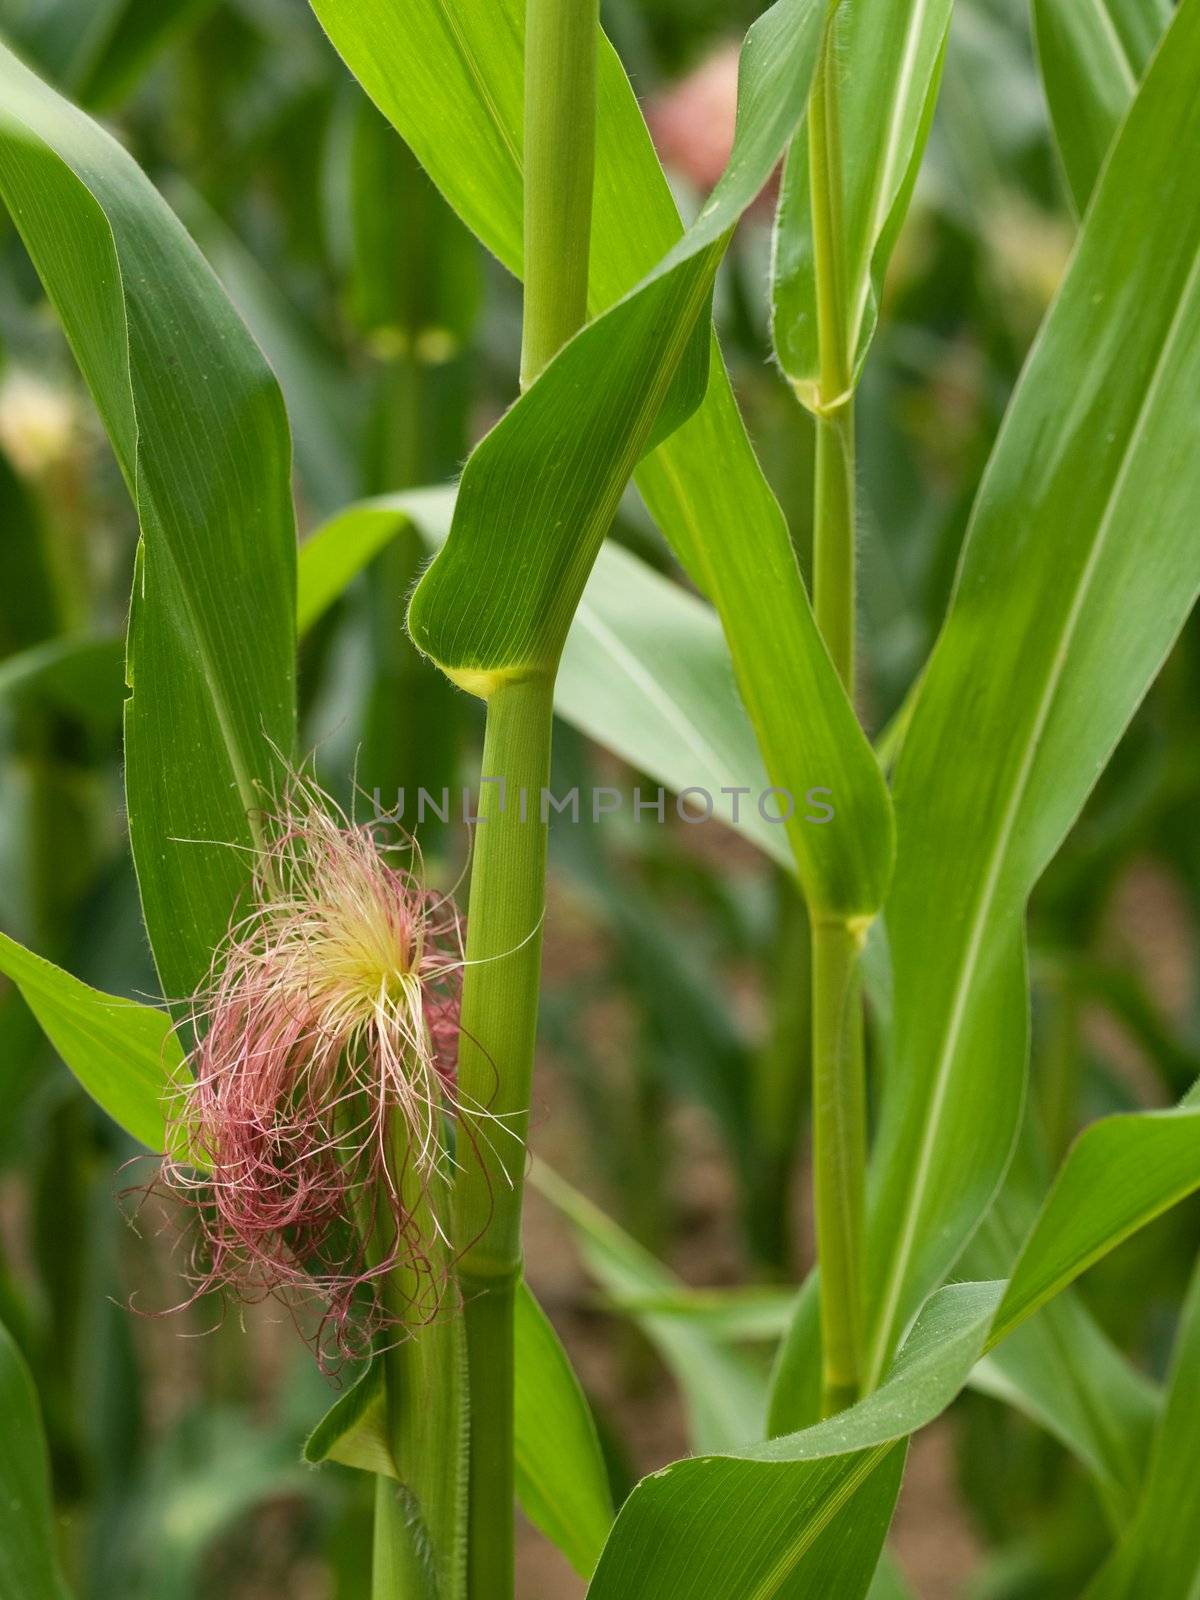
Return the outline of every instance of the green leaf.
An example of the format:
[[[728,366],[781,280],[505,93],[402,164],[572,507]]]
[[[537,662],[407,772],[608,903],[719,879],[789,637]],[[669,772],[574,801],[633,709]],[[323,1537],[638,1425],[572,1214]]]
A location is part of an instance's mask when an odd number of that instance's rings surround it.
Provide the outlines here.
[[[1049,1196],[1030,1223],[1012,1276],[976,1354],[981,1358],[1071,1284],[1081,1273],[1137,1230],[1200,1187],[1200,1088],[1199,1084],[1174,1111],[1130,1114],[1101,1120],[1084,1131],[1069,1152]],[[778,1359],[771,1400],[770,1431],[796,1433],[796,1421],[811,1416],[817,1399],[813,1370],[819,1348],[815,1276],[809,1276]],[[1069,1396],[1055,1399],[1052,1425],[1044,1394],[1021,1398],[1087,1460],[1086,1434],[1071,1425]],[[1115,1479],[1128,1482],[1122,1441],[1111,1440],[1095,1454]],[[1129,1397],[1118,1392],[1109,1398],[1119,1420]],[[1095,1430],[1104,1427],[1103,1409],[1088,1425]],[[1136,1434],[1139,1423],[1127,1413],[1123,1422]],[[1109,1171],[1117,1173],[1118,1181],[1110,1186]],[[1128,1447],[1137,1455],[1136,1436]]]
[[[314,1465],[329,1460],[378,1475],[398,1477],[397,1467],[387,1432],[385,1414],[384,1368],[380,1360],[372,1359],[362,1374],[333,1404],[306,1439],[303,1458]]]
[[[67,635],[53,638],[7,657],[0,666],[0,699],[30,700],[79,717],[98,730],[117,732],[120,728],[124,695],[122,642],[118,638],[92,635]]]
[[[898,1565],[885,1551],[881,1559],[868,1595],[867,1600],[914,1600],[914,1593],[907,1583]]]
[[[1106,155],[1173,9],[1169,0],[1092,0],[1086,5],[1075,0],[1031,0],[1039,63],[1056,143],[1077,212],[1083,214]]]
[[[711,292],[717,268],[737,219],[761,191],[806,105],[823,19],[815,0],[780,0],[748,33],[739,68],[739,111],[734,146],[725,172],[694,223],[639,284],[572,338],[472,454],[462,476],[448,541],[418,584],[409,608],[409,628],[415,643],[456,681],[486,696],[502,681],[555,672],[575,609],[634,467],[652,445],[668,435],[700,404],[706,386]]]
[[[48,1455],[34,1384],[24,1360],[7,1329],[0,1323],[0,1414],[5,1419],[0,1439],[0,1594],[18,1600],[68,1600],[69,1593],[59,1570],[53,1529]]]
[[[873,1451],[797,1463],[768,1465],[725,1457],[707,1457],[679,1462],[642,1481],[623,1506],[588,1593],[589,1600],[771,1600],[786,1595],[788,1600],[862,1600],[870,1588],[903,1474],[904,1446],[892,1444]]]
[[[850,914],[872,914],[882,896],[890,864],[891,830],[885,786],[817,634],[781,512],[756,462],[719,359],[713,359],[702,407],[638,469],[637,481],[644,499],[698,586],[713,600],[728,638],[737,680],[773,782],[799,797],[813,784],[832,788],[839,821],[836,829],[794,824],[788,834],[811,902]],[[438,0],[413,0],[401,8],[376,0],[316,0],[314,10],[349,66],[408,143],[456,210],[511,270],[520,273],[522,212],[520,164],[523,66],[523,7],[518,0],[458,0],[451,10]],[[613,52],[601,44],[596,187],[590,282],[593,310],[609,306],[642,278],[679,238],[681,225],[630,87]]]
[[[927,1302],[882,1385],[852,1408],[814,1426],[726,1455],[683,1461],[642,1481],[621,1511],[589,1594],[607,1600],[662,1596],[665,1600],[829,1593],[806,1584],[813,1542],[847,1501],[859,1529],[872,1515],[857,1497],[894,1453],[897,1441],[933,1421],[961,1391],[977,1362],[1050,1296],[1185,1192],[1164,1147],[1145,1143],[1164,1116],[1189,1126],[1191,1188],[1200,1187],[1200,1156],[1194,1119],[1200,1103],[1200,1087],[1180,1111],[1107,1119],[1081,1135],[1062,1171],[1065,1200],[1050,1198],[1036,1221],[1011,1282],[960,1283],[938,1290]],[[1106,1172],[1140,1169],[1145,1181],[1119,1205],[1105,1206],[1088,1134],[1102,1132]],[[1095,1196],[1091,1226],[1085,1223],[1065,1250],[1054,1249],[1070,1205],[1083,1206],[1088,1191]],[[838,1594],[865,1594],[885,1529],[881,1529],[861,1588],[856,1565],[853,1584],[835,1589]],[[1046,1258],[1051,1261],[1052,1287],[1046,1285]]]
[[[529,1289],[522,1284],[516,1299],[515,1350],[515,1439],[517,1492],[525,1513],[585,1577],[592,1571],[613,1517],[608,1480],[588,1404],[554,1330]],[[382,1365],[377,1360],[328,1412],[311,1435],[305,1447],[305,1459],[315,1463],[328,1459],[370,1472],[404,1478],[391,1453],[386,1429]],[[412,1343],[420,1344],[430,1332],[425,1328]]]
[[[414,525],[433,548],[441,544],[448,533],[454,505],[455,490],[451,487],[410,491],[351,504],[314,531],[301,545],[298,564],[297,627],[302,636],[337,599],[351,582],[406,526]]]
[[[168,1014],[142,1004],[100,993],[0,933],[0,970],[12,979],[58,1053],[88,1093],[117,1124],[154,1152],[164,1149],[163,1097],[182,1064],[182,1054]]]
[[[679,1288],[654,1292],[614,1292],[606,1296],[606,1302],[622,1314],[639,1317],[650,1315],[677,1319],[722,1342],[776,1342],[788,1331],[795,1309],[797,1291],[791,1288],[758,1285],[716,1289]]]
[[[786,828],[765,818],[759,803],[769,784],[750,723],[735,685],[728,647],[713,609],[621,547],[611,543],[603,547],[574,618],[556,684],[555,709],[577,728],[678,793],[696,786],[714,799],[714,813],[783,865],[791,865]],[[800,792],[794,797],[798,814],[818,814]],[[749,789],[737,800],[722,790]],[[767,802],[768,815],[774,816],[774,800]],[[804,824],[818,833],[823,824]]]
[[[989,1205],[1008,1162],[1020,1118],[1027,1039],[1027,1004],[1022,925],[1028,893],[1062,840],[1171,645],[1200,584],[1200,546],[1194,536],[1194,507],[1200,484],[1200,167],[1191,154],[1200,135],[1200,4],[1184,0],[1105,168],[1069,270],[1026,365],[976,501],[950,613],[924,677],[896,769],[897,873],[886,911],[895,979],[895,1047],[874,1165],[869,1252],[872,1371],[877,1377],[904,1324],[953,1263]]]
[[[1184,1307],[1169,1376],[1166,1406],[1135,1521],[1107,1567],[1087,1592],[1086,1600],[1140,1600],[1153,1595],[1154,1600],[1193,1600],[1200,1589],[1200,1472],[1200,1404],[1200,1267],[1196,1268]]]
[[[681,1461],[641,1482],[621,1510],[589,1594],[593,1600],[751,1600],[776,1596],[866,1596],[875,1572],[902,1471],[904,1437],[937,1416],[959,1392],[983,1346],[1004,1285],[987,1283],[955,1285],[938,1292],[924,1309],[886,1381],[873,1395],[842,1414],[802,1431],[730,1454]]]
[[[812,1460],[824,1455],[878,1447],[911,1434],[935,1418],[955,1398],[986,1344],[1006,1287],[1002,1281],[952,1284],[937,1291],[926,1303],[880,1388],[851,1408],[799,1432],[768,1441],[747,1454],[764,1461]]]
[[[97,49],[80,81],[74,85],[80,99],[89,106],[102,107],[111,106],[122,99],[163,50],[186,30],[197,25],[216,5],[216,0],[174,0],[173,4],[164,6],[157,0],[124,0],[113,15],[102,44]]]
[[[366,411],[345,364],[321,338],[231,229],[194,190],[175,180],[169,191],[171,202],[196,240],[277,377],[285,401],[293,443],[298,484],[307,508],[314,514],[327,515],[362,492],[362,440]]]
[[[684,1319],[652,1312],[635,1313],[637,1322],[679,1384],[688,1410],[690,1435],[699,1450],[718,1450],[745,1443],[761,1435],[765,1404],[765,1385],[751,1363]],[[540,1161],[534,1161],[529,1180],[570,1222],[586,1265],[602,1287],[615,1298],[672,1295],[682,1287],[676,1278],[588,1199]]]
[[[1064,1292],[983,1358],[971,1374],[970,1387],[1017,1409],[1057,1439],[1091,1472],[1118,1526],[1129,1518],[1159,1407],[1156,1388],[1112,1344],[1079,1298]]]
[[[606,1470],[590,1408],[555,1330],[530,1291],[523,1285],[515,1304],[515,1445],[517,1493],[526,1515],[566,1555],[577,1572],[586,1577],[594,1570],[614,1515]]]
[[[1016,1262],[997,1323],[1007,1333],[1109,1250],[1200,1187],[1200,1088],[1199,1084],[1172,1110],[1124,1114],[1101,1119],[1084,1130],[1071,1148]]]
[[[1061,1292],[994,1349],[972,1372],[971,1386],[1018,1408],[1061,1441],[1091,1472],[1117,1526],[1128,1521],[1142,1480],[1161,1400],[1156,1386],[1119,1351],[1089,1312],[1082,1298],[1069,1291]],[[1001,1192],[962,1261],[968,1277],[1009,1277],[1024,1241],[1030,1234],[1048,1186],[1031,1121],[1027,1118],[1024,1137]]]
[[[294,543],[286,420],[275,381],[199,253],[139,169],[113,139],[0,48],[0,187],[89,385],[138,511],[144,541],[134,586],[127,672],[133,691],[126,708],[126,780],[131,839],[148,930],[166,994],[182,998],[203,976],[248,874],[243,850],[255,842],[254,814],[264,801],[259,785],[272,776],[271,743],[289,753],[294,727]]]
[[[856,382],[875,331],[882,279],[910,198],[932,118],[953,0],[849,0],[837,7],[832,24],[837,65],[842,179],[840,200],[845,256],[844,319]],[[772,279],[772,339],[781,366],[804,405],[814,405],[819,367],[807,134],[801,130],[789,150],[777,212]]]
[[[758,802],[768,785],[752,730],[734,684],[728,649],[713,609],[621,547],[609,542],[602,547],[575,614],[555,682],[555,710],[562,718],[677,793],[689,787],[703,788],[714,801],[714,813],[784,865],[792,862],[784,827],[765,818]],[[454,502],[453,490],[429,489],[387,496],[349,507],[305,540],[300,552],[298,622],[302,634],[386,544],[411,522],[434,549],[445,539]],[[802,813],[817,814],[798,796]]]

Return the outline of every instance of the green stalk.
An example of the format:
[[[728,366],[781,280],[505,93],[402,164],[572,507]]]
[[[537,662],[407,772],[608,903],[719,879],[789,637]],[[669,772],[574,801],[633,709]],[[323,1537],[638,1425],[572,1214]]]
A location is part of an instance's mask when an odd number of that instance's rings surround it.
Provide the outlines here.
[[[476,828],[468,916],[467,964],[463,986],[459,1081],[462,1118],[452,1216],[464,1309],[470,1412],[468,1500],[468,1600],[502,1600],[513,1595],[513,1302],[521,1270],[520,1223],[538,1002],[547,834],[540,797],[549,780],[554,678],[554,665],[500,681],[489,695],[481,779],[480,821]],[[525,283],[521,381],[525,388],[585,321],[594,166],[598,0],[528,0],[526,19],[524,165]]]
[[[464,1308],[470,1411],[468,1502],[468,1593],[472,1600],[501,1600],[513,1591],[513,1415],[512,1338],[513,1294],[521,1271],[520,1222],[539,990],[547,831],[540,810],[541,791],[549,779],[553,682],[542,675],[501,684],[489,698],[468,915],[459,1066],[459,1096],[462,1107],[458,1174],[453,1195],[453,1236],[460,1250],[459,1279]]]
[[[861,1388],[864,1314],[865,1106],[861,1002],[857,972],[861,932],[842,921],[815,918],[812,926],[814,1191],[818,1258],[820,1263],[823,1360],[823,1410],[829,1415],[854,1402]],[[846,690],[853,698],[855,669],[855,443],[852,352],[849,347],[847,281],[842,205],[842,159],[835,27],[839,0],[831,0],[808,116],[810,176],[819,358],[814,519],[814,607],[817,623]]]
[[[598,0],[528,0],[526,11],[524,162],[524,299],[521,384],[526,388],[586,320],[589,246],[594,170]]]

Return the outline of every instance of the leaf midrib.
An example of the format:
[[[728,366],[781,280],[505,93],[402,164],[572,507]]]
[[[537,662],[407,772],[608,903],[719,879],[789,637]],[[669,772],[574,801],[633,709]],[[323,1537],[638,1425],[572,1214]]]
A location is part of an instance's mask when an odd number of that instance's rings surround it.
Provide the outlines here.
[[[511,160],[517,175],[523,186],[523,157],[513,140],[490,91],[487,77],[481,68],[475,53],[468,43],[447,0],[435,0],[438,11],[457,52],[478,93],[480,101],[493,124],[504,150]]]

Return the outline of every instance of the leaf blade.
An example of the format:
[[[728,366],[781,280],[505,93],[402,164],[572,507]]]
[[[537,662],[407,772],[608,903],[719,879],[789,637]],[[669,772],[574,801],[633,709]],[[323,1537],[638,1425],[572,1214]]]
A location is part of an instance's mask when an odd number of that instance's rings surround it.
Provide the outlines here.
[[[1086,1600],[1134,1600],[1137,1596],[1153,1594],[1157,1600],[1192,1600],[1200,1586],[1200,1549],[1195,1536],[1200,1517],[1200,1479],[1195,1470],[1200,1451],[1200,1410],[1195,1400],[1200,1374],[1200,1272],[1196,1270],[1183,1309],[1171,1365],[1165,1409],[1139,1507],[1133,1525],[1108,1564],[1087,1592]]]
[[[565,1554],[581,1577],[592,1574],[614,1517],[611,1493],[592,1415],[578,1380],[548,1317],[527,1287],[522,1284],[515,1307],[515,1441],[517,1490],[525,1514]]]
[[[0,1409],[6,1421],[0,1440],[0,1592],[27,1600],[69,1600],[69,1592],[60,1571],[54,1545],[50,1491],[49,1457],[32,1377],[9,1331],[0,1323]]]
[[[1018,1256],[997,1321],[1004,1333],[1014,1328],[1109,1250],[1200,1187],[1200,1089],[1199,1085],[1176,1107],[1167,1111],[1132,1113],[1105,1118],[1088,1126],[1074,1143]]]
[[[1072,5],[1069,0],[1033,0],[1032,10],[1038,59],[1056,144],[1076,212],[1083,214],[1105,157],[1156,45],[1170,18],[1170,6],[1157,0],[1093,0],[1089,6]]]
[[[707,382],[709,308],[715,273],[736,222],[760,192],[804,111],[821,36],[822,14],[814,0],[779,0],[750,29],[740,56],[735,142],[725,171],[694,222],[642,279],[572,338],[474,451],[462,475],[450,535],[411,598],[407,623],[415,643],[457,681],[486,695],[497,682],[555,671],[578,600],[630,477],[641,456],[676,429],[701,402]]]
[[[874,334],[883,274],[903,216],[929,130],[953,0],[862,0],[838,6],[832,25],[840,77],[838,102],[843,156],[840,209],[846,263],[844,317],[856,382]],[[772,342],[784,372],[805,405],[815,403],[819,368],[807,136],[802,129],[789,150],[776,221],[772,270]]]
[[[555,685],[555,713],[677,794],[691,786],[706,790],[716,815],[786,867],[793,861],[782,825],[765,817],[758,803],[769,782],[734,682],[728,647],[711,607],[611,540],[601,547],[568,634]],[[431,550],[445,540],[455,493],[451,488],[410,491],[356,503],[322,525],[300,548],[298,626],[304,633],[360,570],[405,526],[414,525]]]
[[[1200,558],[1188,524],[1193,486],[1175,463],[1193,460],[1200,433],[1200,390],[1194,377],[1200,332],[1200,227],[1177,228],[1177,213],[1200,217],[1200,182],[1187,154],[1198,133],[1190,85],[1200,59],[1200,9],[1186,1],[1149,73],[1108,164],[1066,278],[1027,363],[978,496],[949,616],[922,683],[897,769],[894,789],[901,844],[887,912],[896,984],[896,1062],[874,1166],[871,1242],[873,1368],[880,1371],[904,1321],[950,1266],[989,1204],[1012,1152],[1022,1101],[1027,1019],[1022,922],[1026,896],[1065,834],[1181,626],[1200,583]],[[1109,329],[1137,327],[1139,348],[1096,337],[1095,295],[1109,305]],[[957,751],[952,782],[942,760],[947,747]]]
[[[253,846],[261,782],[272,775],[271,744],[289,753],[294,727],[294,543],[286,418],[275,381],[194,245],[136,165],[112,138],[0,47],[0,186],[88,382],[139,514],[143,537],[131,615],[127,674],[134,689],[126,704],[126,774],[132,844],[147,924],[165,991],[181,998],[203,977],[247,874],[236,848]]]
[[[0,933],[0,969],[15,983],[52,1044],[91,1097],[124,1130],[152,1151],[164,1150],[163,1098],[183,1058],[166,1012],[98,992]]]

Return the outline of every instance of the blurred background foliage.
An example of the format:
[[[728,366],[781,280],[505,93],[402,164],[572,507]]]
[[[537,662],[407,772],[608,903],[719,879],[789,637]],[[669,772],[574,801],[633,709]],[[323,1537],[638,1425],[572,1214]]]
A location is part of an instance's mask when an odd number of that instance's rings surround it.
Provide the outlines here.
[[[465,232],[349,77],[300,0],[0,0],[0,31],[49,80],[105,120],[186,221],[277,371],[289,405],[302,529],[356,497],[451,478],[480,434],[514,397],[519,348],[519,292]],[[205,1600],[281,1593],[348,1600],[365,1592],[370,1485],[348,1469],[298,1464],[327,1388],[284,1312],[197,1304],[171,1320],[130,1316],[129,1304],[156,1311],[181,1294],[161,1220],[120,1197],[143,1181],[136,1150],[90,1106],[9,987],[0,990],[0,1310],[35,1374],[51,1443],[54,1491],[75,1592],[87,1600]],[[770,1340],[811,1253],[804,1197],[807,922],[790,880],[720,826],[633,825],[628,816],[555,832],[535,1148],[587,1190],[632,1237],[693,1286],[747,1286],[721,1313],[681,1300],[674,1326],[704,1326],[729,1405],[760,1404]],[[885,733],[927,653],[944,609],[971,498],[1030,340],[1072,244],[1075,221],[1051,144],[1022,0],[958,0],[929,155],[887,285],[882,325],[860,399],[862,716],[873,734]],[[86,394],[8,220],[0,226],[0,927],[105,990],[154,993],[122,822],[120,638],[131,579],[136,522]],[[1200,652],[1190,624],[1064,849],[1038,890],[1030,919],[1035,1002],[1029,1145],[1055,1160],[1082,1122],[1104,1110],[1169,1103],[1200,1073],[1196,927],[1200,915],[1200,829],[1196,827]],[[916,1446],[894,1550],[915,1594],[998,1600],[1075,1595],[1104,1545],[1095,1492],[1061,1445],[979,1392]],[[476,709],[415,656],[402,631],[404,598],[424,556],[414,534],[380,557],[306,640],[301,664],[304,743],[344,802],[468,781],[480,725]],[[530,1276],[557,1321],[597,1409],[619,1496],[640,1473],[684,1452],[689,1436],[688,1340],[662,1336],[671,1278],[649,1284],[657,1313],[624,1317],[589,1276],[566,1226],[545,1201],[531,1202]],[[734,44],[759,7],[745,0],[605,0],[604,15],[656,132],[681,208],[689,214],[728,152],[735,84]],[[723,270],[717,321],[751,433],[790,523],[803,567],[809,557],[811,426],[768,359],[765,283],[771,228],[766,200],[746,221]],[[1085,1280],[1097,1319],[1151,1376],[1160,1376],[1195,1235],[1196,1205],[1181,1207],[1135,1239]],[[564,726],[557,731],[555,784],[623,782],[638,776]],[[582,1585],[532,1534],[525,1540],[522,1593],[578,1595]],[[614,534],[667,573],[672,559],[632,493]],[[461,828],[423,829],[423,848],[447,882],[465,855]]]

